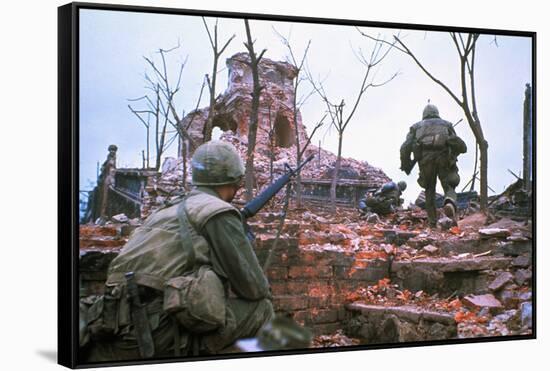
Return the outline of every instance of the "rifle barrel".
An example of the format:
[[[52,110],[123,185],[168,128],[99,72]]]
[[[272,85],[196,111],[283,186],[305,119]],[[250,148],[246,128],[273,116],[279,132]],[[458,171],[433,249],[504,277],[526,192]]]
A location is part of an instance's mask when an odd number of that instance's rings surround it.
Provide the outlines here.
[[[264,207],[266,203],[280,191],[291,179],[294,176],[310,161],[316,156],[311,155],[295,169],[287,172],[280,177],[257,196],[251,200],[241,209],[241,213],[243,218],[247,219],[254,216],[260,209]]]

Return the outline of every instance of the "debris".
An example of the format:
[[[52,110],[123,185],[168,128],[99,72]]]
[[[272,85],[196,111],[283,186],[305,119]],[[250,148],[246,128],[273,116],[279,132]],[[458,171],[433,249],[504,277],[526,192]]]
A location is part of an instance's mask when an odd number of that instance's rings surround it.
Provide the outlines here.
[[[528,292],[524,292],[519,295],[519,300],[523,302],[524,301],[531,301],[532,299],[532,292],[530,291],[526,291]]]
[[[389,244],[383,244],[381,245],[383,249],[386,253],[386,254],[391,255],[389,254],[394,254],[395,250],[393,246]]]
[[[515,277],[509,272],[501,272],[495,279],[488,287],[491,291],[496,291],[501,289],[506,284],[511,281]]]
[[[438,220],[438,224],[439,224],[442,230],[448,230],[452,227],[453,227],[455,223],[453,220],[446,216],[444,216]]]
[[[492,252],[492,250],[489,250],[478,254],[474,254],[473,256],[474,258],[490,255]]]
[[[435,246],[431,245],[427,245],[422,248],[422,251],[428,252],[428,253],[432,254],[438,251],[439,249]]]
[[[366,221],[373,224],[380,223],[380,217],[375,213],[368,213],[366,217]]]
[[[499,300],[495,298],[492,294],[474,295],[470,294],[470,295],[464,297],[463,300],[466,305],[471,307],[477,309],[484,307],[495,308],[501,308],[502,306]]]
[[[479,232],[481,238],[504,238],[509,237],[511,233],[508,229],[500,228],[486,228],[484,229],[480,229]]]
[[[512,265],[516,267],[518,267],[525,268],[530,266],[531,264],[531,258],[527,257],[529,256],[522,255],[520,256],[519,256],[512,261]]]
[[[128,223],[129,219],[124,213],[120,213],[122,214],[118,214],[111,217],[111,221],[112,221],[116,223]]]
[[[521,286],[522,285],[527,282],[531,281],[532,277],[532,272],[531,270],[523,269],[519,269],[515,274],[514,279],[517,284]]]
[[[487,222],[487,217],[485,214],[477,212],[466,216],[461,220],[458,221],[458,226],[461,230],[468,231],[476,231],[483,228]]]
[[[334,334],[330,335],[321,335],[314,338],[312,342],[312,347],[317,348],[328,347],[332,347],[351,346],[360,344],[360,340],[355,338],[351,338],[345,335],[341,329],[335,332]]]

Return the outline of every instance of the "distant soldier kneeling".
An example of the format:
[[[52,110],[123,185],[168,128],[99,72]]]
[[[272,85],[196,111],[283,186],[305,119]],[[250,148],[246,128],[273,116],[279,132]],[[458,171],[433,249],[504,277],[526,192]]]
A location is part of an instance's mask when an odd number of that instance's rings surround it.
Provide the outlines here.
[[[392,181],[386,183],[373,193],[367,194],[359,202],[359,208],[361,212],[365,214],[371,212],[381,215],[387,215],[396,211],[398,207],[402,205],[403,200],[400,196],[407,186],[406,181],[401,181],[397,183]]]

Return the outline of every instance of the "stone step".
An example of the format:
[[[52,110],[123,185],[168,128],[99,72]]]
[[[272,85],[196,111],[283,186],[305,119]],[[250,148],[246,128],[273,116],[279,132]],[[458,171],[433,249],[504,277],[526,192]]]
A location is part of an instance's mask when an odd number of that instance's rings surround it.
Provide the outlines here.
[[[346,305],[346,309],[352,313],[352,318],[347,321],[345,325],[346,333],[350,336],[357,337],[368,344],[436,340],[442,340],[456,338],[457,334],[457,324],[452,314],[426,310],[421,307],[411,305],[401,306],[384,306],[372,305],[357,302]]]
[[[487,272],[506,269],[511,267],[512,258],[485,256],[487,257],[469,258],[462,259],[440,258],[420,259],[412,261],[394,261],[391,267],[391,276],[392,282],[397,284],[402,288],[412,291],[417,291],[422,290],[428,293],[438,293],[444,295],[448,295],[456,292],[465,294],[474,293],[484,293],[489,291],[488,286],[492,281],[492,276]]]

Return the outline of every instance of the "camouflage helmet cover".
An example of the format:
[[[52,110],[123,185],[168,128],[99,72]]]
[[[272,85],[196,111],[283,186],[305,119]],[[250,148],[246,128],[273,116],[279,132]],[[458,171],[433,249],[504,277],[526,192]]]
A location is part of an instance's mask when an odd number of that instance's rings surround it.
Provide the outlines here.
[[[435,118],[440,118],[438,108],[434,105],[429,103],[429,104],[426,105],[423,111],[422,117],[423,121],[424,119]]]
[[[226,142],[220,141],[210,141],[199,146],[196,150],[191,160],[192,176],[192,181],[193,185],[201,185],[212,186],[230,184],[239,182],[244,175],[244,165],[240,156],[235,147]]]
[[[398,184],[399,189],[402,191],[404,191],[407,187],[407,183],[404,181],[399,181]]]
[[[297,324],[293,319],[282,315],[278,315],[259,330],[258,335],[258,345],[264,350],[297,349],[309,347],[312,339],[312,334],[310,330]]]

